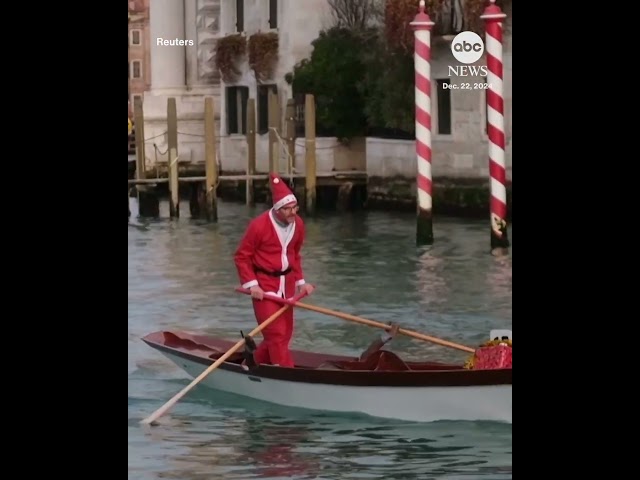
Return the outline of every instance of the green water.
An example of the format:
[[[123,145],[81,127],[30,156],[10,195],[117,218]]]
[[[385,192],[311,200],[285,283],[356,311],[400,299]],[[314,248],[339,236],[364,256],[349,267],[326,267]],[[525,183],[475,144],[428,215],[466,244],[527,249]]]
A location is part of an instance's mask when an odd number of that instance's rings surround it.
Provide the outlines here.
[[[155,411],[191,381],[159,353],[139,341],[144,334],[161,329],[179,329],[221,335],[237,340],[240,329],[251,330],[255,325],[248,297],[233,292],[238,281],[231,256],[248,220],[265,208],[262,204],[252,209],[240,204],[221,203],[217,225],[183,218],[175,222],[165,219],[147,224],[144,228],[128,227],[128,399],[129,479],[343,479],[512,479],[512,426],[487,422],[444,422],[420,424],[289,409],[221,393],[210,398],[197,386],[176,404],[157,427],[142,429],[137,422]],[[352,214],[324,214],[308,220],[303,264],[307,280],[318,286],[307,302],[385,322],[395,321],[410,329],[473,347],[486,339],[491,328],[512,328],[512,304],[511,257],[496,258],[489,255],[488,222],[434,217],[434,246],[418,250],[415,246],[415,217],[410,214],[373,212]],[[292,347],[352,355],[360,353],[380,331],[305,310],[296,311],[296,329]],[[430,357],[436,360],[465,361],[466,353],[400,336],[386,346],[407,359]],[[161,214],[168,217],[168,206],[162,203]],[[134,200],[131,221],[136,222]]]

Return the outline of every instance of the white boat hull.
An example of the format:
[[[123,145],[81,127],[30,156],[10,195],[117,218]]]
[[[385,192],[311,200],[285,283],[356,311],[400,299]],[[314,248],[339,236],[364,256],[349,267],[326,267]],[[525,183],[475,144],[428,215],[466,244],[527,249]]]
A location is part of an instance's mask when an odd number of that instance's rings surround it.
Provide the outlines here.
[[[356,386],[330,385],[317,383],[293,382],[252,376],[250,372],[238,373],[218,368],[199,383],[211,388],[285,406],[346,413],[353,412],[362,413],[376,417],[422,422],[429,422],[445,420],[464,421],[491,421],[512,423],[512,385],[478,386],[412,387]],[[163,350],[164,355],[195,379],[206,367],[199,363]]]

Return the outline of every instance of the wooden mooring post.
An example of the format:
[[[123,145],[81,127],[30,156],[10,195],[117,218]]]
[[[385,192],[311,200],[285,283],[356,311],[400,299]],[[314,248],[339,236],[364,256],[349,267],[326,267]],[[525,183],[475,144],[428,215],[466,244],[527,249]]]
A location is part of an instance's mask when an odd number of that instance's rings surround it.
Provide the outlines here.
[[[268,100],[268,124],[269,132],[268,136],[269,160],[269,172],[277,173],[279,171],[278,138],[277,138],[280,131],[280,108],[279,95],[270,90],[269,89]]]
[[[213,97],[205,97],[204,106],[204,117],[205,177],[183,177],[180,181],[190,183],[190,213],[193,218],[199,218],[214,222],[218,222],[217,198],[217,190],[220,178],[218,174],[217,157],[215,111],[214,101]]]
[[[215,128],[214,103],[212,97],[205,97],[204,119],[205,137],[205,160],[206,194],[205,196],[206,204],[204,209],[206,218],[210,221],[217,222],[218,218],[217,203],[217,196],[218,174],[216,160],[216,139]]]
[[[137,180],[145,179],[145,153],[144,130],[144,119],[142,101],[141,97],[134,97],[134,120],[136,153],[136,170],[135,175]],[[141,217],[159,217],[160,213],[159,202],[159,198],[154,190],[144,185],[136,185],[136,191],[139,211],[138,215]]]
[[[316,205],[316,127],[315,104],[314,94],[306,94],[305,97],[305,180],[305,209],[307,214],[311,215],[315,213]]]
[[[296,135],[295,128],[295,102],[293,98],[287,100],[285,115],[285,124],[286,126],[285,131],[287,147],[287,151],[289,156],[287,160],[287,174],[292,175],[296,169],[295,160],[295,139]]]
[[[252,206],[255,205],[254,186],[252,175],[255,175],[256,163],[256,116],[255,99],[249,98],[247,102],[247,119],[247,133],[246,137],[247,141],[247,167],[246,172],[247,176],[246,181],[246,205]]]
[[[178,144],[177,121],[177,114],[176,99],[172,97],[168,98],[167,111],[167,124],[168,154],[168,170],[169,182],[170,200],[169,209],[171,218],[179,218],[180,214],[179,209],[179,189],[178,166]]]

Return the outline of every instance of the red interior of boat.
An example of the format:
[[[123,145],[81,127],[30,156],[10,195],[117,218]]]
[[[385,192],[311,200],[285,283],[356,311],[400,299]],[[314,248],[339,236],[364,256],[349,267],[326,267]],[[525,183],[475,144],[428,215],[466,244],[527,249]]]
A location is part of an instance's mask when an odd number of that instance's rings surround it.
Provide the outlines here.
[[[448,370],[464,368],[459,364],[448,364],[437,362],[407,362],[401,359],[396,353],[386,350],[380,350],[375,352],[362,362],[353,357],[308,352],[297,350],[292,350],[292,356],[297,367],[342,370],[389,371]],[[165,331],[149,334],[145,340],[195,355],[215,360],[229,350],[235,343],[228,340],[182,332],[171,332]],[[228,358],[227,362],[240,364],[243,360],[242,347]]]

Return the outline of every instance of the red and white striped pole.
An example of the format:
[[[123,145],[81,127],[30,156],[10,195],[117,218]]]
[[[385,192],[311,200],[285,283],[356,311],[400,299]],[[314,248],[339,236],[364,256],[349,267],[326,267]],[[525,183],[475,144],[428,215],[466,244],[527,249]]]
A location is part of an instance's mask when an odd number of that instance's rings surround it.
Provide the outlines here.
[[[430,48],[430,31],[434,23],[425,11],[425,0],[419,0],[419,12],[410,24],[414,31],[414,58],[415,80],[415,125],[417,165],[417,245],[429,245],[433,243],[432,205],[432,184],[431,161],[432,157],[431,144],[431,101]]]
[[[489,0],[490,4],[486,8],[480,18],[485,21],[486,31],[487,82],[489,87],[486,93],[489,146],[489,164],[491,188],[490,212],[491,220],[491,249],[493,254],[506,254],[509,246],[506,221],[507,213],[506,185],[505,144],[505,132],[503,86],[503,67],[502,20],[507,17],[495,3],[495,0]]]

